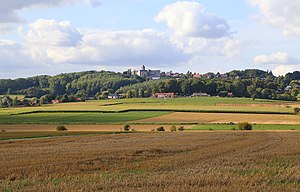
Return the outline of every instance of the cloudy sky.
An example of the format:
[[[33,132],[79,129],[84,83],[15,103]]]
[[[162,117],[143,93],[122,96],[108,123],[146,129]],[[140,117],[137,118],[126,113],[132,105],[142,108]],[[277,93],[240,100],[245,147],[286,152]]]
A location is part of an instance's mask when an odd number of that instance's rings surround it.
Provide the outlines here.
[[[208,0],[183,1],[163,0],[30,0],[23,1],[14,0],[1,0],[0,11],[0,78],[8,78],[25,77],[43,74],[51,75],[66,72],[89,70],[105,70],[122,71],[128,68],[139,69],[142,64],[149,68],[183,72],[190,71],[202,73],[209,72],[225,72],[235,69],[242,69],[255,68],[267,70],[272,70],[274,74],[281,75],[294,70],[300,70],[300,1],[290,0]]]

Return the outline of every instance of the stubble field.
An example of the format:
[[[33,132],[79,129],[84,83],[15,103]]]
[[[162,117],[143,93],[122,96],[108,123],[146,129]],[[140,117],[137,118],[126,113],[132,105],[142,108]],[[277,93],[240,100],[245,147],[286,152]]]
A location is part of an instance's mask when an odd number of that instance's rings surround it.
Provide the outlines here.
[[[236,123],[241,122],[246,122],[260,124],[283,124],[281,125],[290,124],[300,124],[300,115],[291,115],[269,114],[253,114],[231,113],[196,113],[180,112],[172,113],[145,119],[135,121],[142,123],[142,122],[147,123],[151,122],[162,123],[179,123],[177,122],[186,123],[223,123],[227,123],[232,122]]]
[[[164,133],[142,133],[98,135],[60,138],[28,140],[18,141],[0,141],[0,190],[5,191],[298,191],[300,187],[300,139],[300,132],[228,132]]]

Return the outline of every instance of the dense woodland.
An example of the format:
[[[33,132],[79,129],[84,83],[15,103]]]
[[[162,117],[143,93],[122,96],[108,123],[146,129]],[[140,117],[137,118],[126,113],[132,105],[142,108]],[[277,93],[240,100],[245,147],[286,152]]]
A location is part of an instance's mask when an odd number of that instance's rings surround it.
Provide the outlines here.
[[[4,107],[20,105],[32,105],[50,103],[54,98],[66,102],[76,101],[76,98],[81,98],[83,102],[85,98],[92,97],[96,99],[106,99],[108,95],[113,93],[122,94],[126,97],[148,97],[155,93],[162,92],[173,92],[178,95],[187,96],[200,92],[209,94],[213,96],[227,97],[230,92],[236,97],[245,97],[282,100],[295,100],[299,92],[300,78],[300,72],[298,71],[281,76],[276,77],[271,72],[252,69],[240,71],[236,70],[226,73],[226,78],[221,78],[217,76],[209,77],[196,78],[189,72],[180,76],[180,78],[174,78],[164,77],[159,80],[147,80],[136,75],[130,75],[106,71],[91,71],[71,73],[67,73],[54,76],[38,76],[26,78],[10,79],[0,79],[0,95],[6,95],[17,94],[26,95],[27,101],[21,103],[17,98],[0,97],[0,106]]]

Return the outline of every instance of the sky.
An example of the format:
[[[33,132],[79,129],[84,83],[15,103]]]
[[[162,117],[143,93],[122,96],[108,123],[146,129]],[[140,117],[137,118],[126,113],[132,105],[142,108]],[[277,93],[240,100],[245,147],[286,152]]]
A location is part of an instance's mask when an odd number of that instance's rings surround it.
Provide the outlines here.
[[[198,73],[215,72],[223,73],[233,70],[253,69],[272,70],[275,75],[283,75],[288,72],[300,70],[300,1],[288,0],[206,0],[183,1],[163,0],[28,0],[24,1],[14,0],[0,0],[0,79],[7,78],[16,78],[47,74],[52,75],[69,72],[97,70],[124,71],[128,69],[140,69],[143,64],[149,69],[160,69],[164,71],[185,72],[190,71]]]

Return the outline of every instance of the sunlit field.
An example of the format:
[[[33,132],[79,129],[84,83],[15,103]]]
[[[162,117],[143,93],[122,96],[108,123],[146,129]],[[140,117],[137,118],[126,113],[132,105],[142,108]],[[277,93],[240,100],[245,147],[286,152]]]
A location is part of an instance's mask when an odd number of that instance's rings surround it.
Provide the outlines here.
[[[0,191],[6,191],[133,191],[261,191],[298,191],[300,186],[299,175],[300,132],[241,132],[227,131],[225,132],[208,132],[146,133],[116,134],[101,134],[71,137],[65,137],[29,140],[0,141]]]
[[[136,99],[105,100],[95,101],[90,101],[78,103],[66,103],[45,105],[38,107],[15,108],[5,109],[0,109],[0,114],[15,114],[23,112],[36,111],[44,111],[67,110],[72,110],[91,111],[95,110],[104,111],[116,111],[132,109],[148,109],[191,110],[223,111],[260,112],[268,112],[289,113],[293,113],[293,107],[300,106],[300,102],[288,102],[265,100],[261,100],[259,99],[253,100],[249,98],[227,98],[209,97],[204,98],[181,98],[159,99],[146,98]]]

